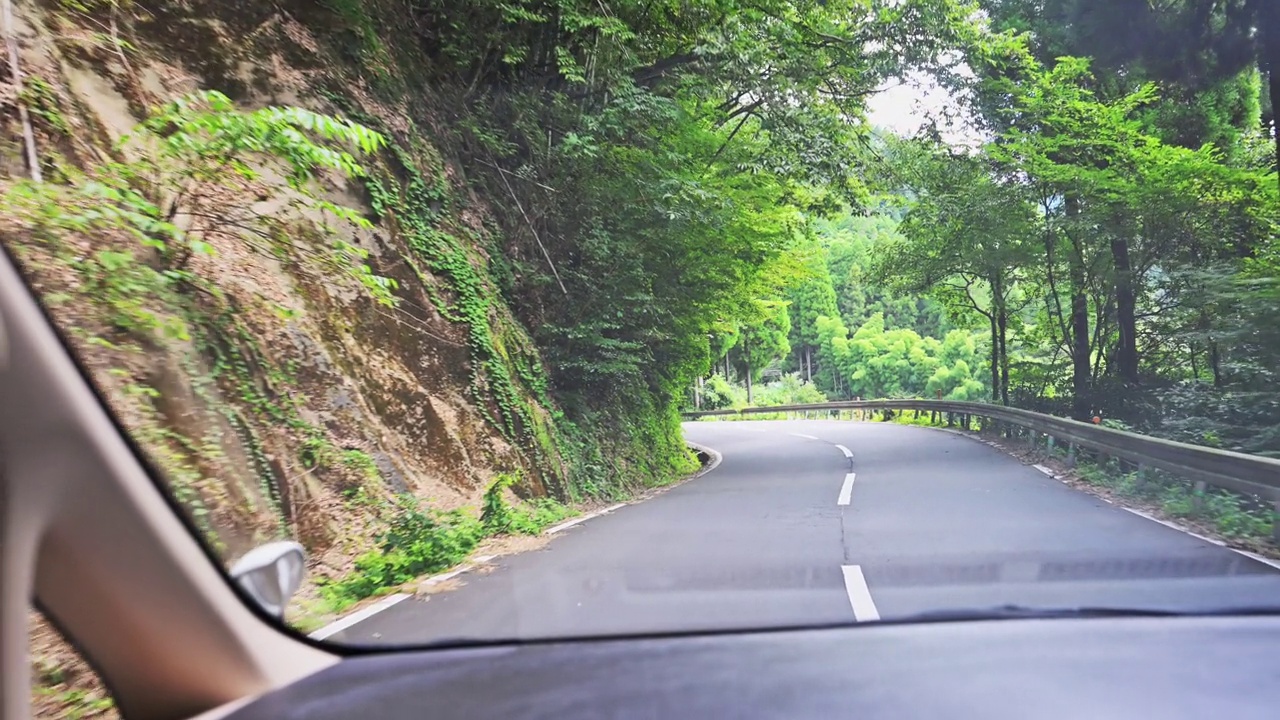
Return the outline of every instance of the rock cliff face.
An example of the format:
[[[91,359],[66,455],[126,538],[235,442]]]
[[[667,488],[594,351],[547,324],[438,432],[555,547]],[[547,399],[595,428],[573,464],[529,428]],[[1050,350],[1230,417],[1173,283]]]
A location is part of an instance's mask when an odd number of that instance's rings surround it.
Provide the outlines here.
[[[483,492],[499,473],[515,474],[518,496],[567,498],[566,468],[557,446],[540,358],[489,273],[490,254],[499,251],[483,201],[468,191],[459,171],[433,143],[430,98],[372,90],[361,72],[282,5],[243,2],[77,3],[56,1],[18,8],[23,90],[46,183],[82,183],[108,163],[128,162],[147,152],[144,142],[119,145],[156,106],[210,88],[228,96],[239,114],[270,106],[290,106],[353,119],[385,136],[384,148],[361,158],[367,177],[321,172],[310,190],[320,199],[357,212],[369,225],[285,212],[293,199],[270,164],[245,155],[258,176],[239,183],[204,177],[202,212],[230,217],[222,226],[177,202],[173,223],[209,246],[182,265],[199,283],[153,283],[154,273],[174,270],[125,227],[61,228],[56,239],[31,216],[16,212],[5,219],[6,246],[19,258],[122,422],[156,462],[218,549],[230,558],[271,537],[294,535],[308,547],[320,573],[336,572],[379,531],[363,508],[370,499],[408,492],[438,509],[478,508]],[[391,303],[379,303],[351,273],[337,272],[320,257],[336,240],[360,249],[371,274],[392,281]],[[256,243],[232,207],[278,218],[269,227],[289,237]],[[25,176],[18,114],[10,112],[7,157],[9,176]]]
[[[0,243],[17,260],[103,397],[211,546],[228,562],[265,540],[295,537],[309,552],[308,580],[289,618],[307,630],[376,590],[459,560],[486,537],[541,528],[582,506],[676,477],[694,461],[654,452],[645,439],[565,417],[556,404],[544,362],[526,327],[537,309],[517,307],[518,278],[528,270],[494,210],[512,198],[487,198],[466,175],[480,171],[453,146],[464,116],[417,77],[419,39],[374,34],[358,2],[259,2],[198,0],[24,0],[13,5],[21,79],[0,85],[0,172],[3,176]],[[41,698],[82,697],[91,676],[41,623],[36,624],[37,679],[47,687]],[[375,131],[382,141],[370,144],[346,123]],[[39,161],[39,183],[26,157],[33,147]]]

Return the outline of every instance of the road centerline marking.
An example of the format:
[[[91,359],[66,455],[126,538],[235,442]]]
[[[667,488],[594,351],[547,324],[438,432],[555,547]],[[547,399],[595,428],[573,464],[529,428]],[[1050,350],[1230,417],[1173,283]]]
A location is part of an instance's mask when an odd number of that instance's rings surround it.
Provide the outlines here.
[[[791,436],[812,440],[818,440],[819,438],[809,435],[801,433],[790,433]]]
[[[880,615],[870,594],[865,577],[860,566],[856,565],[841,566],[847,595],[851,605],[856,621],[861,622],[880,620]]]
[[[843,453],[846,458],[852,458],[853,454],[850,449],[843,445],[838,444],[834,447],[836,447]]]
[[[846,506],[850,504],[853,485],[856,477],[856,473],[851,472],[846,475],[839,494],[837,504],[841,506]]]

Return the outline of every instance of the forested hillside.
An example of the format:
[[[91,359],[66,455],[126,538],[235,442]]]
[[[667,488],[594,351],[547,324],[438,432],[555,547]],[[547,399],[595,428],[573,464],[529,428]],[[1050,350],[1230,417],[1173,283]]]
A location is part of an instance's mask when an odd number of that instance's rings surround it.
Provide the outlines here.
[[[579,507],[677,480],[695,467],[679,431],[680,408],[923,395],[994,402],[1127,424],[1180,439],[1255,452],[1280,453],[1280,356],[1275,97],[1280,90],[1280,6],[1259,0],[834,0],[642,2],[633,0],[330,0],[265,4],[198,0],[45,0],[15,3],[5,104],[2,238],[108,400],[225,559],[271,537],[297,537],[310,551],[318,615],[457,561],[489,535],[537,530]],[[867,105],[885,86],[910,80],[934,85],[948,100],[907,137],[871,125]]]
[[[364,598],[457,562],[492,535],[533,533],[580,508],[679,480],[697,467],[680,434],[679,408],[734,337],[750,350],[730,354],[749,376],[787,353],[793,304],[828,246],[848,249],[838,301],[858,310],[872,334],[877,310],[895,320],[916,302],[922,331],[947,322],[931,302],[871,289],[873,243],[843,225],[882,202],[869,149],[883,144],[866,121],[866,98],[905,72],[948,76],[968,50],[993,43],[974,7],[957,0],[655,4],[603,2],[462,3],[380,0],[261,4],[166,0],[124,2],[17,2],[7,36],[18,58],[6,89],[2,239],[113,409],[214,548],[226,561],[271,538],[296,537],[309,552],[308,584],[292,614],[308,627]],[[952,371],[961,358],[949,340],[932,350]],[[897,391],[886,379],[863,392]],[[851,348],[845,366],[863,361]]]
[[[783,373],[798,374],[788,384],[813,380],[807,395],[833,398],[913,396],[981,399],[1082,418],[1093,417],[1196,443],[1269,454],[1280,452],[1275,395],[1277,280],[1274,88],[1280,16],[1270,3],[1177,2],[1154,7],[1144,2],[983,0],[980,15],[990,33],[963,48],[963,70],[938,77],[956,104],[913,137],[874,134],[861,152],[870,200],[833,214],[806,212],[807,238],[798,246],[802,276],[775,299],[790,304],[785,343],[778,324],[745,325],[740,337],[779,336],[765,356],[748,353],[742,341],[732,343],[720,365],[739,386]],[[745,392],[725,390],[716,376],[705,399],[715,406],[745,402]],[[960,138],[948,122],[958,115],[970,133]]]

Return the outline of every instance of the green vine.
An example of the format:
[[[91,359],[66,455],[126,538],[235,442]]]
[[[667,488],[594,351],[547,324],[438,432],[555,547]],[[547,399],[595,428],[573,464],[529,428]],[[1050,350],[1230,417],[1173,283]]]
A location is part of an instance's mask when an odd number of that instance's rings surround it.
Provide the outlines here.
[[[507,360],[499,350],[491,326],[491,316],[495,298],[460,242],[439,227],[439,220],[449,200],[449,187],[443,172],[436,172],[434,182],[428,182],[409,153],[395,142],[389,142],[386,147],[405,178],[397,192],[390,189],[386,180],[370,176],[364,179],[374,212],[380,219],[393,218],[407,244],[431,274],[446,279],[453,293],[452,303],[447,301],[434,289],[430,278],[411,262],[433,304],[445,319],[466,326],[472,373],[470,393],[488,419],[511,441],[527,439],[532,423],[528,409],[513,379]],[[521,362],[513,362],[521,380],[545,399],[545,382],[537,382],[537,374]],[[490,409],[490,403],[498,410],[496,418]]]

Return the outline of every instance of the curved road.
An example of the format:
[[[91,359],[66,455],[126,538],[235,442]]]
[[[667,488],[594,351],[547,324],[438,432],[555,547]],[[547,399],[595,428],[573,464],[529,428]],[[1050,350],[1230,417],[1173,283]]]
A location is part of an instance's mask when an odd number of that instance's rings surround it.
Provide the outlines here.
[[[410,598],[330,637],[339,643],[374,644],[552,637],[811,625],[899,617],[926,611],[987,608],[1007,604],[1054,608],[1087,606],[1195,609],[1280,604],[1280,572],[1271,566],[1136,515],[1069,487],[982,443],[944,431],[887,424],[816,420],[687,423],[686,437],[722,452],[723,462],[711,472],[645,502],[627,506],[564,531],[541,550],[498,558],[492,571],[463,574],[461,588],[422,599]]]

